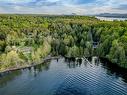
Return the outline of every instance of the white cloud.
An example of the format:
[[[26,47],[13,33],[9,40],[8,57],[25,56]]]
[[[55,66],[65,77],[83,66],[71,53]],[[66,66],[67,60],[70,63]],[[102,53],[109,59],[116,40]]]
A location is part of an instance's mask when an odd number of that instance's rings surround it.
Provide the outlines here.
[[[0,0],[0,2],[4,2],[15,3],[23,3],[26,2],[24,3],[31,2],[31,0]]]
[[[86,14],[91,14],[106,13],[104,12],[109,13],[126,13],[127,11],[127,9],[122,9],[124,10],[119,9],[120,5],[124,4],[124,5],[126,4],[127,6],[127,0],[97,0],[93,2],[89,3],[85,3],[79,4],[75,3],[78,1],[76,0],[40,0],[37,2],[36,0],[32,0],[32,1],[36,3],[32,3],[32,6],[31,4],[31,0],[7,0],[5,1],[8,2],[6,1],[13,3],[10,5],[6,4],[4,0],[0,0],[0,1],[4,1],[4,4],[1,3],[0,6],[0,13],[8,13],[6,12],[11,13],[36,13],[41,14],[39,13],[45,14],[43,13],[50,14],[67,14],[76,13],[81,15]],[[124,6],[123,8],[125,8]]]

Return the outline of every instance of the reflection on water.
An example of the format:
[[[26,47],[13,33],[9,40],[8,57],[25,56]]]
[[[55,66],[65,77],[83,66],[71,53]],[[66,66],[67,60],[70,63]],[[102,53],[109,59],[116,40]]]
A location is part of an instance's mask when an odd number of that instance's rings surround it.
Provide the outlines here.
[[[35,77],[40,73],[43,71],[47,71],[49,68],[50,62],[48,62],[46,63],[40,64],[36,66],[28,68],[30,73],[34,73],[33,74]]]
[[[102,63],[103,68],[105,68],[105,69],[107,73],[107,74],[112,76],[113,75],[117,78],[122,78],[123,81],[127,83],[127,69],[125,69],[121,68],[114,64],[113,64],[107,60],[101,60],[101,65]]]
[[[80,59],[70,60],[65,58],[61,58],[58,60],[51,60],[51,62],[49,62],[26,69],[22,70],[15,71],[11,73],[0,78],[0,95],[126,95],[127,93],[127,71],[121,69],[116,66],[111,64],[106,60],[100,60],[100,59],[96,57],[91,57],[93,58],[88,58],[88,60],[82,59],[84,58]],[[88,62],[89,59],[89,64]]]
[[[79,62],[79,60],[75,61],[70,61],[72,60],[65,59],[65,61],[67,65],[69,68],[73,68],[80,67],[82,63],[82,59],[81,58]]]
[[[26,71],[26,69],[22,69],[22,70],[13,71],[10,73],[5,73],[5,75],[3,74],[4,75],[0,77],[0,87],[2,87],[6,86],[8,82],[13,80],[17,77],[21,75],[22,73]],[[46,71],[50,68],[49,67],[50,62],[45,62],[47,63],[40,64],[36,66],[27,68],[27,69],[31,75],[33,75],[35,77],[41,72],[44,70],[45,71]]]
[[[21,71],[20,70],[16,70],[18,71],[15,71],[6,76],[4,76],[1,78],[0,79],[0,87],[2,87],[6,86],[8,82],[14,80],[17,76],[21,75]]]

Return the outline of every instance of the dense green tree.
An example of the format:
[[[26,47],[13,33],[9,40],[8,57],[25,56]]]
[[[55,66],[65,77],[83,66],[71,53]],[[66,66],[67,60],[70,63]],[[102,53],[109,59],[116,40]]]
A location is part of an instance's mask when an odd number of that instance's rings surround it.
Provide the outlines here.
[[[2,69],[7,68],[14,67],[22,65],[26,65],[25,63],[29,63],[27,65],[30,63],[36,63],[49,54],[55,55],[59,55],[71,57],[90,57],[94,55],[98,55],[101,57],[107,58],[111,61],[118,64],[119,66],[127,68],[127,21],[101,21],[95,18],[96,17],[78,16],[51,16],[29,15],[7,15],[1,14],[0,17],[0,65]],[[93,49],[93,42],[98,42],[98,44],[97,49]],[[18,59],[14,59],[10,56],[16,57]],[[20,62],[24,64],[22,64],[18,63]],[[7,58],[7,61],[3,61],[6,60]],[[11,62],[12,59],[12,64]]]

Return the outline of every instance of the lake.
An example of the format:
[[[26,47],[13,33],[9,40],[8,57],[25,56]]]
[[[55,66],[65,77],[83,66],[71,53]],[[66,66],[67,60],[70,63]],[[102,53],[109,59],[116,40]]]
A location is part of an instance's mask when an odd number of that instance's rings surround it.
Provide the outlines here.
[[[127,20],[127,18],[120,18],[108,17],[100,17],[96,16],[96,18],[100,20],[111,21],[117,20],[118,21],[123,21]]]
[[[94,57],[88,61],[91,61],[89,62],[83,59],[82,62],[74,62],[61,57],[60,59],[54,59],[50,61],[37,66],[22,70],[14,71],[6,75],[0,77],[0,95],[127,95],[127,72],[121,70],[111,66],[110,63],[104,61],[100,61],[98,58]]]

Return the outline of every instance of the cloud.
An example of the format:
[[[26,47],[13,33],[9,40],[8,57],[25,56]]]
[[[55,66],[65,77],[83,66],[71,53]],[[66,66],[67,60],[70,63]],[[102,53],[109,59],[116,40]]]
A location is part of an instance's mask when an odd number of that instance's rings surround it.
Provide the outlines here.
[[[105,13],[103,12],[110,13],[126,13],[127,11],[127,6],[126,8],[127,2],[127,0],[0,0],[0,13],[27,13],[49,14],[69,14],[74,13],[83,15],[86,14],[92,14]]]
[[[0,0],[1,3],[26,3],[31,2],[31,0]]]

